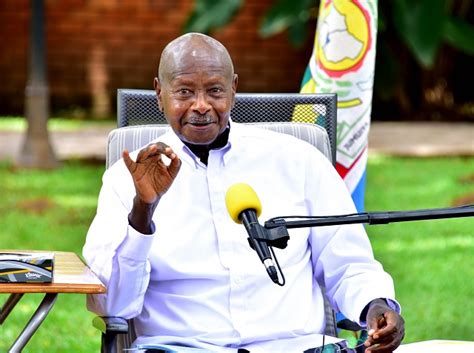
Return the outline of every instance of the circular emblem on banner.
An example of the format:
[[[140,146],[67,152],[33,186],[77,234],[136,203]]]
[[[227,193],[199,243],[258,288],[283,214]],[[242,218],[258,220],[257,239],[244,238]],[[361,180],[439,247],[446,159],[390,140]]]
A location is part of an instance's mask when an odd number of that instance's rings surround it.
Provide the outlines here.
[[[368,13],[357,0],[328,0],[322,7],[318,24],[315,46],[317,48],[316,55],[318,66],[323,70],[331,77],[339,77],[351,71],[355,71],[361,66],[364,59],[371,46],[370,17]]]

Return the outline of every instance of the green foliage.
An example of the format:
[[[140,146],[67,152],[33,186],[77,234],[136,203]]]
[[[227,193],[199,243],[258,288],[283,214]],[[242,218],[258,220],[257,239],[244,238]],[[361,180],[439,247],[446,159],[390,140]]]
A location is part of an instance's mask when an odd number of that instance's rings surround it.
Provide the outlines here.
[[[440,48],[446,42],[450,44],[456,48],[469,54],[474,54],[474,27],[467,22],[453,16],[452,11],[448,6],[447,0],[397,0],[392,2],[393,6],[393,19],[399,36],[407,46],[420,64],[425,67],[432,68]]]
[[[314,6],[315,0],[301,0],[297,1],[293,0],[278,0],[275,5],[268,10],[263,19],[259,31],[260,35],[264,38],[270,37],[283,31],[288,30],[288,34],[290,42],[297,46],[303,45],[308,33],[308,22],[310,19],[310,13],[309,9]]]
[[[405,0],[398,0],[393,2],[393,10],[395,26],[400,37],[407,45],[418,60],[422,65],[431,67],[434,63],[435,56],[442,43],[443,37],[443,29],[446,16],[444,9],[444,0],[421,0],[417,2]]]
[[[242,6],[243,0],[229,0],[225,1],[205,0],[195,0],[195,7],[184,27],[184,32],[192,32],[209,33],[214,30],[222,27],[229,23],[240,8]]]
[[[447,19],[445,23],[444,32],[444,37],[445,41],[454,47],[470,55],[474,55],[474,27],[468,23],[457,18],[452,17]]]

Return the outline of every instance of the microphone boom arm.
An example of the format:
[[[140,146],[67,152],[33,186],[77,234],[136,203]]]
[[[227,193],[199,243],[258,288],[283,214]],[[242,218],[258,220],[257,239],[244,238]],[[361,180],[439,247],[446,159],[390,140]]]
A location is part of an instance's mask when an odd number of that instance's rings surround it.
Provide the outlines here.
[[[448,208],[428,209],[408,211],[395,211],[383,212],[361,213],[330,216],[299,216],[277,217],[266,221],[258,239],[265,242],[270,246],[276,247],[282,249],[286,248],[289,237],[288,229],[295,228],[312,227],[364,223],[371,225],[386,224],[396,222],[414,221],[463,217],[470,217],[474,216],[474,205],[459,206],[461,207]],[[300,220],[288,221],[284,218],[297,218]]]
[[[371,225],[384,224],[399,222],[438,219],[465,217],[470,217],[474,216],[474,204],[451,208],[425,209],[421,210],[405,211],[400,211],[378,212],[349,214],[343,215],[314,217],[300,216],[292,216],[292,218],[300,218],[300,220],[288,221],[284,218],[291,218],[289,217],[278,217],[266,221],[264,227],[270,231],[270,234],[276,233],[275,229],[282,227],[289,229],[294,228],[312,227],[336,225],[363,223]],[[279,237],[275,234],[269,238]],[[281,229],[277,232],[281,232]]]

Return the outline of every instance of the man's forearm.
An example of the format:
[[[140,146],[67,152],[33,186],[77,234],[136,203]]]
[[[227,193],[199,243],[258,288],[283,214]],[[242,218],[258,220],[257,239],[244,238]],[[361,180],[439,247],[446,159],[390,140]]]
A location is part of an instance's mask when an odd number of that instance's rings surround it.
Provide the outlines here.
[[[129,223],[134,229],[143,234],[153,234],[155,230],[152,220],[153,215],[159,200],[152,204],[145,203],[138,199],[137,195],[134,200],[132,209],[128,216]]]

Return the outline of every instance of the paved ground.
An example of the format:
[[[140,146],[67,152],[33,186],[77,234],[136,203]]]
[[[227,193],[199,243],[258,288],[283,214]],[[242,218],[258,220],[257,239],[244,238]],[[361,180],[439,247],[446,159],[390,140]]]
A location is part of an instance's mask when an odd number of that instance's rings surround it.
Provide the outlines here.
[[[417,156],[421,157],[434,156],[453,156],[457,155],[468,156],[474,156],[474,123],[433,123],[423,122],[409,123],[387,122],[372,122],[369,138],[369,154],[383,154],[401,156]],[[107,136],[113,125],[93,129],[89,128],[73,132],[51,132],[51,141],[59,159],[82,158],[105,159],[105,152],[107,140]],[[0,159],[14,159],[19,152],[23,143],[23,133],[0,131]]]
[[[423,122],[409,123],[387,122],[374,122],[371,126],[369,137],[369,153],[376,154],[384,154],[402,156],[452,156],[456,155],[467,156],[474,156],[474,123],[439,123]]]

